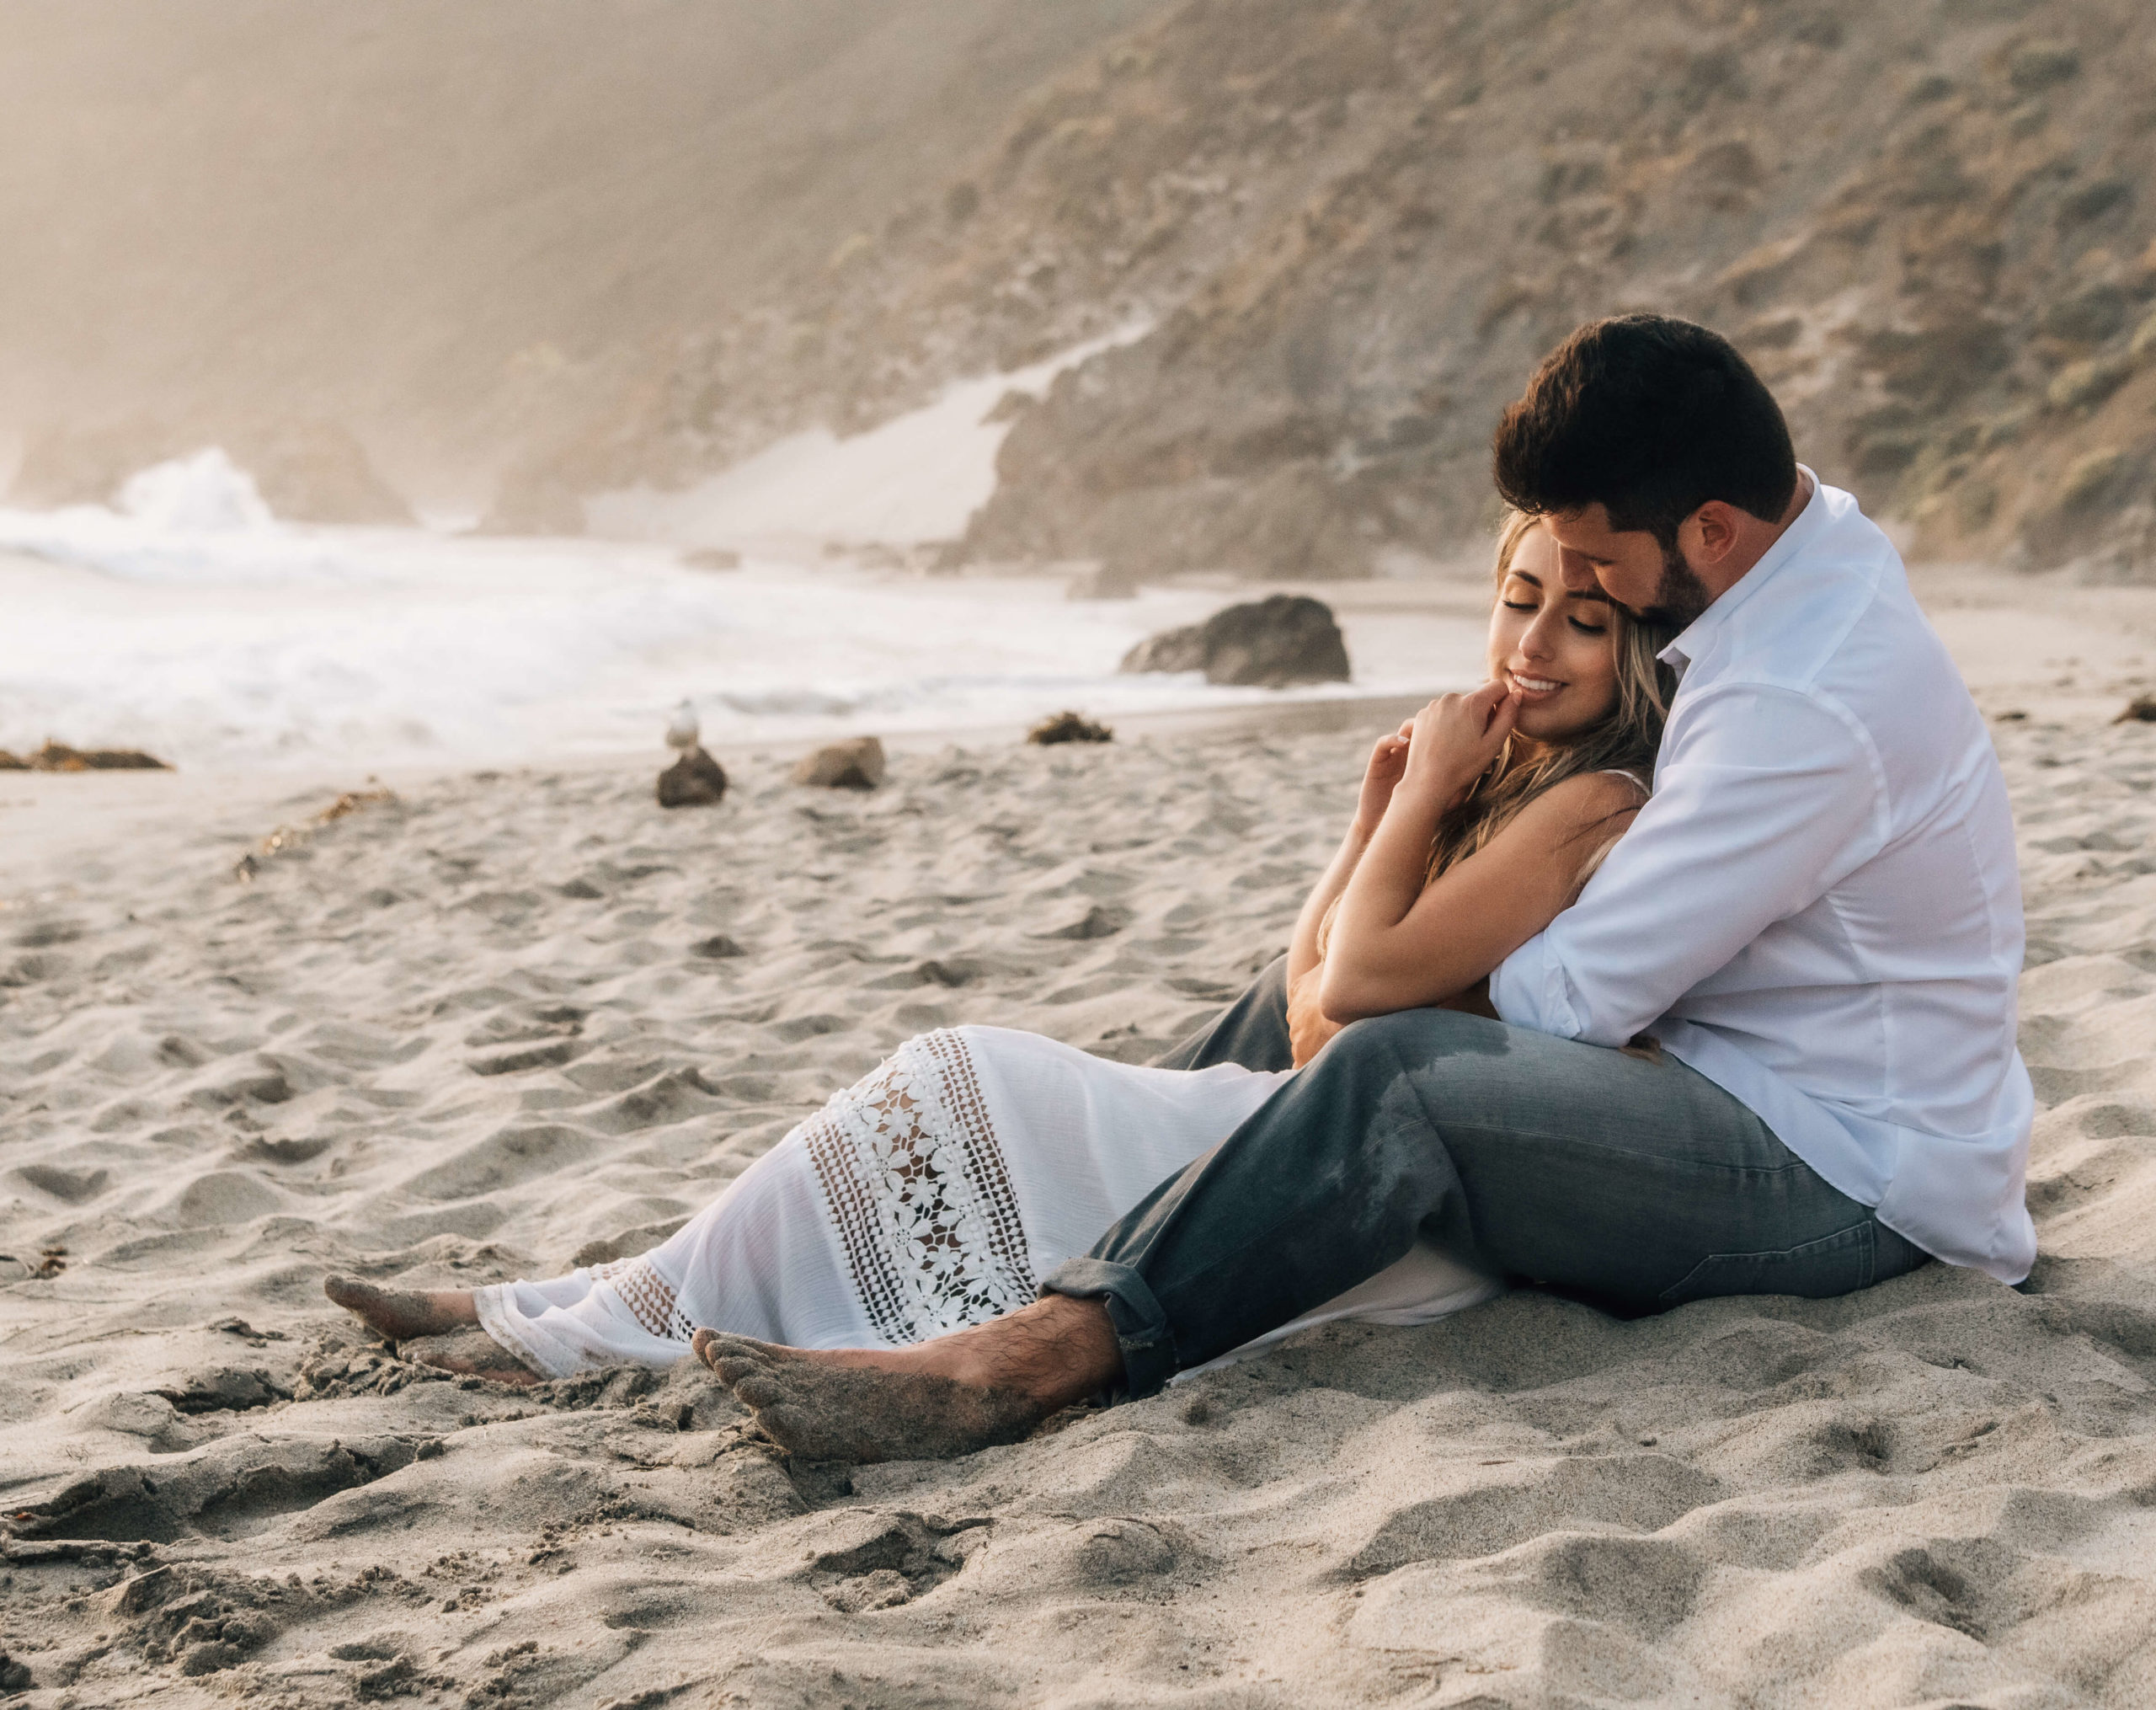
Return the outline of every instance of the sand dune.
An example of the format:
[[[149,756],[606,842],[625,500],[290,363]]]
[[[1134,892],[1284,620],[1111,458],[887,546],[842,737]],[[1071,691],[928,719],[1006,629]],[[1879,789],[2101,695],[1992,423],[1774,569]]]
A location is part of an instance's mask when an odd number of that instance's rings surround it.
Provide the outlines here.
[[[401,1364],[324,1306],[323,1272],[480,1281],[642,1246],[702,1203],[819,1101],[913,1031],[964,1019],[1017,1023],[1119,1055],[1145,1056],[1206,1013],[1276,948],[1350,798],[1362,733],[1231,733],[1076,751],[993,747],[897,753],[888,787],[867,798],[792,788],[779,757],[729,756],[739,788],[719,810],[663,815],[644,777],[592,768],[441,778],[318,825],[329,790],[170,813],[13,878],[0,977],[4,1507],[0,1641],[45,1704],[315,1703],[406,1694],[437,1704],[2143,1705],[2156,1695],[2156,1287],[2155,863],[2148,856],[2156,729],[2043,713],[1997,726],[2022,820],[2031,940],[2023,1042],[2043,1103],[2031,1184],[2046,1256],[2024,1291],[1937,1265],[1844,1301],[1716,1301],[1629,1324],[1527,1292],[1419,1331],[1350,1327],[963,1462],[844,1469],[785,1462],[700,1372],[600,1374],[517,1395]],[[243,884],[233,860],[279,822],[300,830]]]

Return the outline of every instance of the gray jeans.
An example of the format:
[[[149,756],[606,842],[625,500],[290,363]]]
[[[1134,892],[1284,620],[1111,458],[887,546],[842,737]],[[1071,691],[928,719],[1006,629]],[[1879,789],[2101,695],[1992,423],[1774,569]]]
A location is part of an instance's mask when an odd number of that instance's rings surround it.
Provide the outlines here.
[[[1742,1294],[1839,1295],[1916,1268],[1928,1256],[1818,1177],[1740,1102],[1671,1057],[1653,1061],[1449,1011],[1417,1009],[1354,1023],[1217,1148],[1159,1186],[1082,1257],[1056,1268],[1043,1291],[1105,1300],[1122,1347],[1129,1393],[1150,1394],[1173,1376],[1308,1312],[1399,1259],[1422,1234],[1469,1261],[1632,1312],[1659,1311],[1703,1296]],[[1283,967],[1276,963],[1220,1020],[1163,1060],[1166,1066],[1201,1067],[1247,1050],[1260,1069],[1286,1066]]]

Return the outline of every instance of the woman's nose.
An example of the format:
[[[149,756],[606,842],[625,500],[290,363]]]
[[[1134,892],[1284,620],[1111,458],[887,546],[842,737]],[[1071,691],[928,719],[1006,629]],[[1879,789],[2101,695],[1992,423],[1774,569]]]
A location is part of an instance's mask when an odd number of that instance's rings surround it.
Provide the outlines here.
[[[1550,656],[1555,650],[1556,633],[1553,626],[1559,617],[1553,606],[1537,614],[1521,636],[1518,648],[1524,657],[1537,658]]]

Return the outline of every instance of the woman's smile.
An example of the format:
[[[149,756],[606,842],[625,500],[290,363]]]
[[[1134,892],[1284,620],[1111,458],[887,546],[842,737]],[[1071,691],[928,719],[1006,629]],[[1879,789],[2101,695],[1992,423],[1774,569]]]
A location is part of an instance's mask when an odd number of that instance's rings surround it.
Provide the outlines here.
[[[1616,703],[1616,665],[1610,606],[1598,589],[1570,591],[1561,582],[1557,548],[1545,525],[1538,523],[1523,533],[1504,572],[1492,617],[1488,654],[1490,674],[1518,696],[1519,735],[1533,740],[1566,740],[1609,717]]]

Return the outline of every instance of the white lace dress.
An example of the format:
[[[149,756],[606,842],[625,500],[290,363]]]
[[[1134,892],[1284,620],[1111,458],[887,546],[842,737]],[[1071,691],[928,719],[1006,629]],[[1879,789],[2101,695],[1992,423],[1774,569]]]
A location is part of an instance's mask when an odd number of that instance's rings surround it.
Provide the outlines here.
[[[1038,1278],[1067,1258],[1081,1255],[1155,1185],[1223,1141],[1288,1077],[1227,1066],[1187,1072],[1117,1064],[1032,1034],[968,1026],[920,1035],[790,1133],[673,1237],[644,1254],[541,1282],[519,1280],[478,1291],[479,1320],[494,1339],[536,1370],[558,1376],[592,1365],[675,1362],[697,1326],[812,1349],[905,1344],[1005,1314],[1035,1299]],[[1423,1323],[1495,1294],[1496,1282],[1424,1245],[1378,1276],[1250,1347],[1345,1316],[1390,1323]]]

